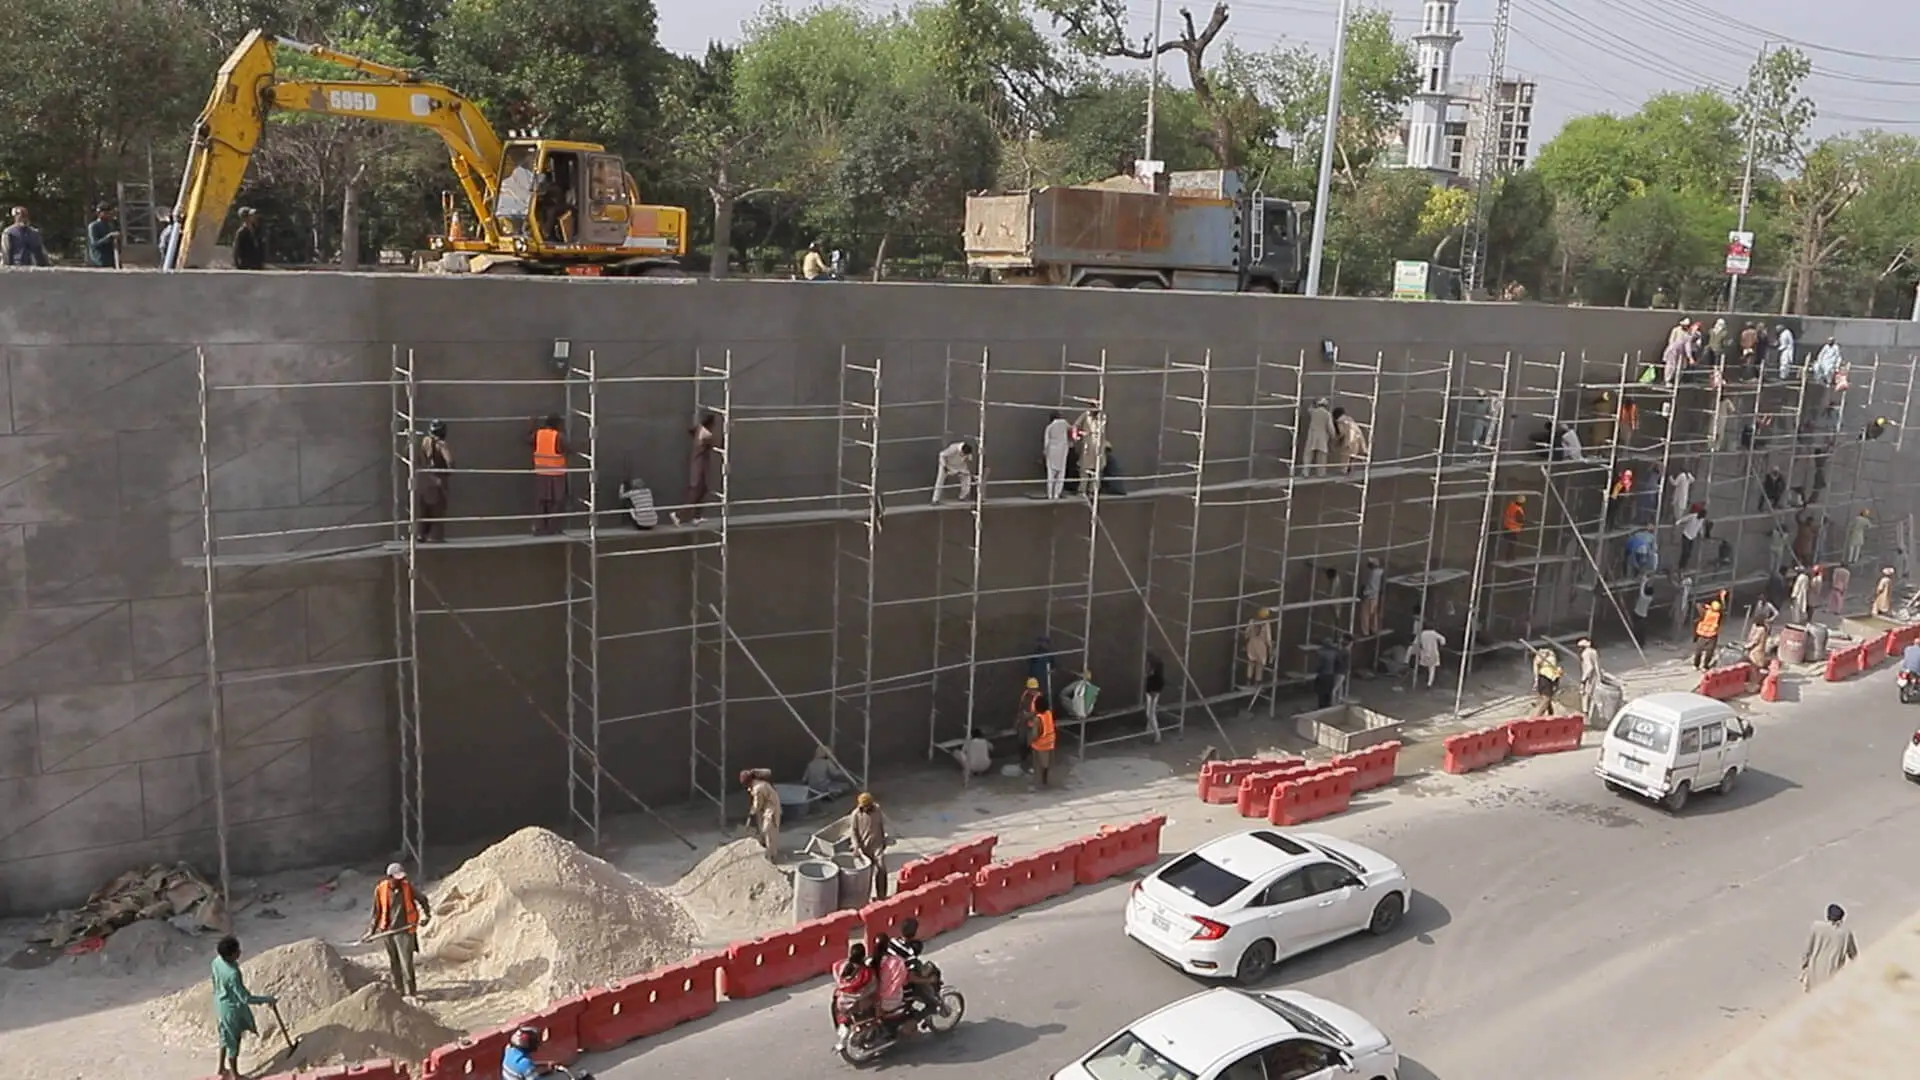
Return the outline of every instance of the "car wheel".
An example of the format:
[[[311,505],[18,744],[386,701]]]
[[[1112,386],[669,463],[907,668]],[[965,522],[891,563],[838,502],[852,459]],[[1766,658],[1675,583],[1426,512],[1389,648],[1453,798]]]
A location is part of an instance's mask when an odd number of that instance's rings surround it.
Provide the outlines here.
[[[1920,783],[1920,774],[1906,773],[1905,774],[1903,769],[1903,775],[1911,782]]]
[[[1394,893],[1382,899],[1374,908],[1367,928],[1369,932],[1375,935],[1385,935],[1395,928],[1405,912],[1406,902],[1400,894]]]
[[[1276,961],[1276,950],[1272,941],[1262,940],[1250,946],[1242,955],[1236,967],[1235,976],[1236,981],[1243,985],[1253,985],[1265,979],[1272,971]]]
[[[1730,794],[1735,788],[1738,782],[1740,770],[1736,768],[1729,768],[1723,777],[1717,792],[1722,795]]]
[[[1663,801],[1664,807],[1671,812],[1678,813],[1687,805],[1691,792],[1690,782],[1684,781],[1667,795]]]
[[[1617,783],[1611,780],[1602,780],[1607,791],[1615,795],[1620,795],[1624,794],[1624,789]]]

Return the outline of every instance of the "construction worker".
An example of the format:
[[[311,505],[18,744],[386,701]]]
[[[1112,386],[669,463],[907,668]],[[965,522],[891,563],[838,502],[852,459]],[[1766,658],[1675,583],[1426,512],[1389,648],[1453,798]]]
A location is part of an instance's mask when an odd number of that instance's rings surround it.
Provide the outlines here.
[[[957,441],[947,446],[938,455],[936,480],[933,487],[931,503],[938,504],[943,500],[945,485],[950,478],[958,480],[958,498],[964,502],[972,495],[976,451],[972,444],[966,441]]]
[[[1070,431],[1077,454],[1081,494],[1091,497],[1098,479],[1103,451],[1106,444],[1105,433],[1105,422],[1099,403],[1089,406],[1075,421]]]
[[[1532,716],[1555,716],[1555,701],[1563,675],[1557,656],[1551,648],[1536,649],[1533,664],[1535,698]]]
[[[1884,417],[1877,417],[1871,421],[1862,434],[1862,441],[1876,440],[1882,436],[1889,426],[1889,420]]]
[[[1322,397],[1316,400],[1308,412],[1304,451],[1305,465],[1303,475],[1313,476],[1319,468],[1324,466],[1338,436],[1336,422],[1328,398]]]
[[[1875,585],[1870,612],[1873,616],[1886,617],[1891,615],[1893,607],[1893,589],[1895,581],[1895,572],[1893,568],[1885,567]]]
[[[1155,653],[1148,653],[1145,662],[1145,671],[1142,686],[1148,733],[1157,744],[1161,737],[1158,720],[1158,705],[1165,688],[1166,680],[1163,661]]]
[[[699,420],[690,430],[691,444],[689,460],[688,485],[685,498],[684,512],[677,510],[670,515],[675,524],[697,523],[702,520],[701,506],[709,492],[713,456],[719,446],[717,413],[707,412],[702,415]]]
[[[434,420],[419,444],[419,468],[415,475],[420,517],[417,537],[420,542],[445,542],[444,519],[447,515],[450,477],[454,456],[447,438],[448,426],[444,421]]]
[[[1693,628],[1694,644],[1692,663],[1695,669],[1705,671],[1713,668],[1716,662],[1724,605],[1717,595],[1701,606],[1699,617]]]
[[[1629,497],[1634,489],[1634,474],[1631,468],[1621,468],[1609,490],[1606,503],[1606,528],[1612,530],[1619,527],[1622,512],[1627,509]]]
[[[1335,426],[1334,460],[1342,465],[1343,471],[1350,472],[1355,461],[1362,460],[1368,455],[1369,445],[1364,428],[1342,407],[1331,410]]]
[[[28,209],[22,205],[11,208],[11,223],[0,235],[0,265],[13,266],[32,266],[47,267],[49,263],[41,233],[30,223]]]
[[[1501,538],[1502,558],[1509,560],[1517,557],[1521,535],[1527,523],[1527,495],[1517,494],[1509,501],[1503,511],[1501,525]]]
[[[1843,617],[1846,597],[1850,583],[1851,571],[1846,565],[1838,565],[1833,568],[1830,575],[1827,596],[1829,613],[1836,617]]]
[[[253,1005],[273,1005],[277,1000],[274,996],[252,994],[246,986],[238,963],[241,951],[238,939],[230,935],[219,940],[211,967],[214,1011],[220,1048],[218,1075],[223,1080],[239,1080],[241,1073],[239,1066],[240,1043],[245,1034],[258,1032],[252,1009]]]
[[[1583,637],[1577,642],[1580,670],[1581,714],[1589,719],[1595,715],[1598,691],[1602,678],[1601,656],[1590,639]]]
[[[856,852],[869,861],[873,868],[871,900],[882,900],[888,897],[888,884],[884,853],[888,844],[885,817],[871,793],[861,792],[856,799],[856,804],[848,819],[848,833]]]
[[[772,782],[770,769],[748,769],[739,772],[738,781],[748,790],[750,801],[747,825],[761,843],[769,862],[777,862],[782,809],[778,792]]]
[[[1038,787],[1049,786],[1051,765],[1057,741],[1057,732],[1054,715],[1051,709],[1041,707],[1031,714],[1029,726],[1028,743],[1032,753],[1032,767]]]
[[[1849,521],[1846,539],[1846,561],[1849,565],[1859,562],[1862,557],[1869,530],[1872,524],[1871,510],[1863,507],[1856,516]]]
[[[1593,440],[1596,445],[1606,444],[1614,441],[1618,412],[1612,391],[1602,391],[1592,402],[1593,428]]]
[[[1056,500],[1062,497],[1065,487],[1068,462],[1073,440],[1071,426],[1059,411],[1055,411],[1050,414],[1049,420],[1043,432],[1043,455],[1046,472],[1046,497],[1050,500]]]
[[[1271,660],[1274,643],[1271,609],[1262,607],[1245,628],[1244,656],[1247,676],[1246,685],[1256,689],[1262,686],[1266,669]]]
[[[1357,632],[1365,638],[1380,633],[1380,618],[1384,577],[1384,568],[1378,558],[1368,556],[1360,580]]]
[[[527,439],[532,451],[535,498],[535,521],[531,530],[537,534],[552,535],[561,532],[560,514],[564,511],[566,499],[566,472],[569,449],[561,429],[561,419],[556,415],[549,415],[536,421]]]
[[[238,213],[239,225],[234,234],[232,245],[232,265],[235,270],[264,270],[266,266],[266,249],[257,210],[250,207],[242,207]]]
[[[1651,576],[1643,576],[1638,583],[1631,611],[1633,637],[1638,644],[1648,641],[1648,621],[1650,617],[1653,601],[1653,590]]]
[[[431,911],[425,897],[415,890],[403,865],[396,862],[388,865],[384,876],[374,887],[372,909],[367,938],[383,935],[394,987],[401,996],[415,996],[418,992],[413,959],[418,950],[417,931],[431,919]]]
[[[1029,732],[1033,722],[1033,716],[1045,706],[1045,696],[1040,678],[1030,676],[1025,681],[1015,719],[1015,730],[1021,732]],[[1022,739],[1022,766],[1030,767],[1032,755],[1030,740]]]
[[[1766,660],[1770,635],[1767,621],[1755,618],[1749,626],[1744,647],[1744,659],[1757,670],[1766,667]]]
[[[121,232],[117,225],[115,208],[107,203],[97,207],[95,220],[89,224],[87,231],[87,265],[96,268],[117,268],[120,263],[120,246]]]
[[[1410,651],[1410,659],[1413,667],[1425,674],[1425,685],[1429,690],[1434,686],[1442,657],[1441,653],[1447,642],[1446,638],[1431,627],[1422,626],[1416,633]]]

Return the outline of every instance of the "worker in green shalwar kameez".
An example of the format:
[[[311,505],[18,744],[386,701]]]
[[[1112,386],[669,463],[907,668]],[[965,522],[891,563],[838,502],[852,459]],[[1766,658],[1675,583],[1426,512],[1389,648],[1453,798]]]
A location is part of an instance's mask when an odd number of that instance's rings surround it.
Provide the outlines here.
[[[239,967],[240,945],[236,937],[226,935],[217,945],[217,954],[211,965],[213,999],[220,1047],[219,1076],[228,1080],[238,1080],[241,1074],[239,1060],[242,1035],[258,1032],[251,1006],[273,1004],[276,1000],[273,996],[252,994],[246,986]]]

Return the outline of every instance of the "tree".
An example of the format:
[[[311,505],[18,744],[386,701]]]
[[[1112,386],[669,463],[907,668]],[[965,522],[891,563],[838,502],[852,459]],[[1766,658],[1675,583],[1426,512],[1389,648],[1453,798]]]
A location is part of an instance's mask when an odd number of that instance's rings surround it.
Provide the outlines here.
[[[1867,137],[1832,137],[1818,144],[1806,154],[1798,175],[1783,185],[1783,201],[1788,212],[1793,246],[1789,261],[1789,287],[1783,296],[1782,313],[1806,312],[1816,275],[1846,246],[1849,237],[1831,227],[1865,188],[1865,162],[1874,152]]]
[[[1147,80],[1137,74],[1102,74],[1073,88],[1055,105],[1054,120],[1043,137],[1059,149],[1058,175],[1039,178],[1057,182],[1082,183],[1131,172],[1131,162],[1141,155]],[[1198,103],[1191,94],[1162,87],[1157,103],[1155,153],[1171,171],[1205,168],[1215,162]]]
[[[1488,259],[1492,281],[1516,280],[1526,284],[1536,297],[1541,294],[1556,248],[1555,199],[1536,170],[1526,169],[1501,178],[1488,214],[1486,236]]]
[[[1813,101],[1802,93],[1802,88],[1813,67],[1803,52],[1787,46],[1764,52],[1751,67],[1747,81],[1736,96],[1741,129],[1751,139],[1755,166],[1763,170],[1798,166],[1804,159],[1806,134],[1817,113]]]
[[[1739,173],[1742,152],[1737,110],[1725,99],[1706,91],[1657,95],[1627,118],[1598,114],[1571,119],[1539,153],[1535,168],[1553,195],[1575,200],[1586,213],[1602,220],[1617,207],[1654,186],[1726,200]]]
[[[1472,212],[1472,194],[1464,188],[1436,185],[1431,188],[1418,218],[1418,234],[1423,239],[1433,239],[1435,246],[1427,261],[1441,264],[1447,245],[1457,238]]]
[[[1599,251],[1601,264],[1626,282],[1622,303],[1630,307],[1641,291],[1654,292],[1667,285],[1677,288],[1713,265],[1722,252],[1721,239],[1731,224],[1732,210],[1697,193],[1680,192],[1663,186],[1654,186],[1620,204],[1601,225]]]
[[[1362,9],[1350,17],[1346,28],[1345,61],[1342,80],[1340,124],[1335,143],[1336,165],[1350,186],[1355,185],[1374,159],[1396,138],[1401,114],[1419,84],[1412,43],[1394,37],[1391,13],[1381,9]],[[1299,45],[1250,58],[1250,78],[1261,98],[1272,106],[1277,130],[1289,140],[1298,163],[1315,168],[1324,137],[1325,107],[1331,76],[1330,58],[1317,51]]]
[[[874,263],[875,280],[882,276],[890,238],[903,232],[958,232],[967,193],[992,185],[998,168],[999,139],[988,116],[979,106],[962,101],[931,80],[905,86],[888,87],[865,102],[857,114],[837,172],[836,194],[848,219],[882,232]]]
[[[735,91],[736,50],[716,43],[710,45],[703,61],[676,64],[660,96],[665,168],[670,177],[698,185],[709,197],[713,214],[712,277],[726,277],[731,257],[735,206],[752,195],[774,190],[767,153],[778,141],[776,135],[741,115]]]
[[[549,137],[595,141],[629,154],[646,146],[655,121],[657,88],[665,72],[665,53],[657,46],[654,0],[451,0],[439,25],[437,65],[451,87],[479,101],[486,116],[500,130],[536,130]]]
[[[1028,15],[1023,0],[933,0],[910,7],[901,30],[904,48],[960,99],[977,105],[989,115],[1003,138],[1020,138],[1045,126],[1058,95],[1057,84],[1066,72],[1053,44],[1040,33]]]
[[[1208,142],[1219,168],[1236,168],[1241,157],[1229,103],[1217,94],[1206,56],[1228,24],[1230,10],[1224,0],[1217,0],[1204,26],[1197,24],[1190,8],[1179,9],[1179,32],[1155,46],[1149,37],[1138,45],[1132,43],[1127,26],[1128,6],[1125,0],[1037,0],[1038,9],[1048,14],[1069,45],[1085,55],[1111,59],[1151,60],[1157,55],[1179,53],[1184,59],[1191,91],[1208,123]]]
[[[1421,223],[1434,187],[1424,173],[1413,170],[1376,170],[1365,175],[1351,191],[1343,191],[1330,206],[1326,250],[1335,263],[1336,291],[1348,295],[1377,295],[1384,292],[1391,282],[1392,263],[1401,257],[1427,258],[1432,239],[1421,236]]]
[[[1916,255],[1920,253],[1920,139],[1877,133],[1861,156],[1862,190],[1836,217],[1835,231],[1851,240],[1841,256],[1850,277],[1858,283],[1856,295],[1865,316],[1872,318],[1884,298],[1898,305],[1912,295],[1911,283],[1915,275]]]

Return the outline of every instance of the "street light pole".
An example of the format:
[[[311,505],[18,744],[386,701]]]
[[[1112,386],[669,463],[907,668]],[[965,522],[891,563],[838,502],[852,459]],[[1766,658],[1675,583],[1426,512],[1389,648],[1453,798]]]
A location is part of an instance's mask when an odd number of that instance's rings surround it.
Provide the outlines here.
[[[1348,22],[1349,0],[1340,0],[1325,115],[1307,279],[1304,286],[1304,296],[1318,296],[1323,264],[1329,200],[1345,59],[1345,34]]]
[[[1748,117],[1745,164],[1738,213],[1737,232],[1745,233],[1750,203],[1756,150],[1757,130],[1756,118],[1750,113]],[[1738,287],[1742,274],[1730,274],[1727,309],[1730,314],[1736,310]],[[1756,70],[1765,63],[1770,43],[1762,43],[1756,65]]]

